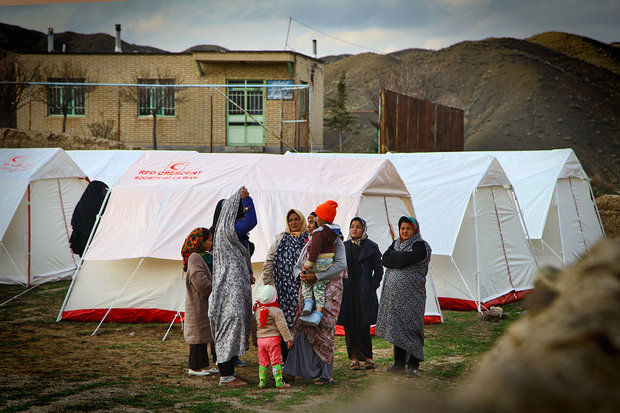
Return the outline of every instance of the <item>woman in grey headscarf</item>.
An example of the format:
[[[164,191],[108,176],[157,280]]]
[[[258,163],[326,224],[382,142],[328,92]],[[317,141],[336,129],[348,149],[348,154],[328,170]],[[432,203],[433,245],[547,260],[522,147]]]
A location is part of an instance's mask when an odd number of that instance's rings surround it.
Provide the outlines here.
[[[235,223],[238,217],[239,206],[244,188],[241,188],[223,204],[215,232],[213,287],[209,304],[209,316],[216,348],[218,367],[220,371],[220,385],[233,386],[243,386],[248,384],[234,373],[236,357],[244,354],[249,347],[248,341],[252,316],[251,267],[249,250],[241,243],[235,229]]]
[[[399,238],[395,240],[382,257],[382,263],[386,270],[376,326],[376,335],[382,337],[394,345],[394,364],[388,368],[388,372],[399,373],[405,373],[405,363],[408,367],[406,374],[410,376],[417,376],[419,363],[424,360],[423,346],[424,340],[424,315],[426,299],[426,277],[431,256],[431,246],[420,237],[418,221],[412,217],[404,216],[399,219]]]

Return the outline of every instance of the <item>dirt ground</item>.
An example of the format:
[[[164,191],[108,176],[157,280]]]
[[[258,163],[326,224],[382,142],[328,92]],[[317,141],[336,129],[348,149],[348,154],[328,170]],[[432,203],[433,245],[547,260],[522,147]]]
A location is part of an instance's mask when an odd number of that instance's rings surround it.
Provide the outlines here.
[[[350,370],[343,338],[339,337],[334,372],[338,384],[324,388],[313,385],[312,381],[299,380],[286,392],[274,390],[256,390],[258,363],[254,346],[242,359],[248,364],[236,371],[249,379],[250,388],[230,390],[218,387],[218,377],[187,377],[187,362],[188,348],[182,336],[180,325],[174,324],[166,341],[162,341],[169,325],[155,323],[141,324],[104,323],[95,336],[91,336],[98,323],[56,322],[56,318],[69,285],[68,280],[41,285],[0,307],[0,411],[26,411],[49,412],[75,410],[80,411],[160,411],[179,410],[202,411],[259,411],[288,410],[294,405],[294,410],[307,411],[326,408],[331,411],[341,404],[349,404],[367,389],[373,389],[379,384],[432,394],[442,393],[456,385],[462,376],[467,374],[475,358],[458,350],[448,351],[438,341],[444,335],[454,336],[460,327],[449,323],[427,326],[426,330],[428,354],[419,378],[412,381],[400,376],[392,376],[384,371],[392,359],[392,349],[380,340],[375,343],[376,370],[355,372]],[[498,325],[480,321],[478,317],[460,313],[455,315],[472,317],[472,325],[462,332],[464,337],[473,337],[486,348],[475,352],[485,351],[499,334],[494,332]],[[1,285],[0,290],[0,304],[24,291],[24,287]],[[453,334],[445,329],[455,329]]]

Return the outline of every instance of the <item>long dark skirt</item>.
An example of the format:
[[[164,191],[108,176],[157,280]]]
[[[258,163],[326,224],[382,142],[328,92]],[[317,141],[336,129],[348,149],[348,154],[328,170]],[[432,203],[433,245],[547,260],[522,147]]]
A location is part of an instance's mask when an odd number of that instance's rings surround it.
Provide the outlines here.
[[[372,339],[370,333],[370,326],[365,326],[351,325],[345,327],[345,338],[348,356],[352,360],[354,359],[364,361],[364,360],[373,358],[372,345]]]
[[[300,377],[304,379],[314,379],[320,377],[329,380],[332,378],[333,366],[326,363],[316,354],[308,342],[306,338],[304,329],[301,329],[299,336],[289,351],[287,359],[283,369],[283,373],[293,376]]]

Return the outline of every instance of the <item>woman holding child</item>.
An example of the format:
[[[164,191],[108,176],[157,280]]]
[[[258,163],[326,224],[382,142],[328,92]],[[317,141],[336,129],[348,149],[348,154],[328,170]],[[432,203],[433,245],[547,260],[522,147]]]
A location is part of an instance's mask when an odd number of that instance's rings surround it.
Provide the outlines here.
[[[304,304],[304,299],[300,290],[298,294],[298,302],[296,318],[292,328],[294,343],[290,350],[284,369],[285,374],[291,376],[297,376],[307,379],[318,378],[315,385],[333,384],[333,367],[335,351],[335,327],[340,308],[342,296],[342,279],[346,271],[346,256],[343,242],[338,238],[335,242],[335,250],[332,263],[325,271],[317,273],[309,272],[302,273],[304,266],[308,261],[310,241],[306,244],[293,268],[294,276],[304,282],[312,283],[318,280],[328,281],[325,290],[325,299],[320,322],[316,326],[306,325],[300,318]],[[317,223],[321,224],[321,212],[325,203],[317,208]],[[311,232],[319,227],[315,225],[315,220],[310,220],[309,232]],[[335,210],[332,216],[323,216],[323,218],[335,218]],[[334,208],[332,202],[328,201],[329,208]]]

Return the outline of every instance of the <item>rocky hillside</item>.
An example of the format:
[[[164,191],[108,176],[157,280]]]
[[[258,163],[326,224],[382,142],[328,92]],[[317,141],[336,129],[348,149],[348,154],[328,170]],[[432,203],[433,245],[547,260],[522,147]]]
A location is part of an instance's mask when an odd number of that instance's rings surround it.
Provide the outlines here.
[[[380,89],[387,88],[462,109],[465,113],[465,150],[503,150],[573,148],[594,183],[607,190],[618,190],[620,185],[620,76],[617,71],[620,66],[619,49],[590,39],[562,33],[545,33],[526,40],[505,38],[463,42],[438,51],[410,49],[386,55],[365,53],[337,59],[332,56],[326,67],[325,82],[326,98],[333,96],[337,78],[343,70],[347,72],[347,80],[351,109],[363,111],[377,109]],[[345,142],[345,151],[363,151],[370,147],[369,142],[376,139],[376,130],[369,122],[377,120],[377,114],[361,114],[356,134],[351,134]],[[334,134],[326,129],[326,141]]]

